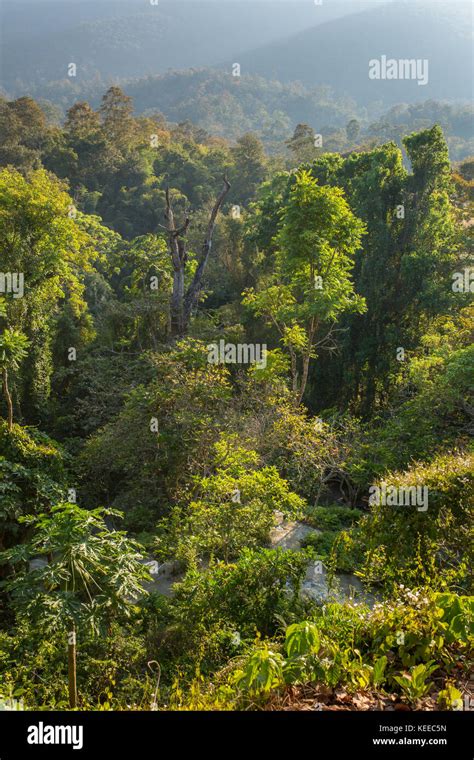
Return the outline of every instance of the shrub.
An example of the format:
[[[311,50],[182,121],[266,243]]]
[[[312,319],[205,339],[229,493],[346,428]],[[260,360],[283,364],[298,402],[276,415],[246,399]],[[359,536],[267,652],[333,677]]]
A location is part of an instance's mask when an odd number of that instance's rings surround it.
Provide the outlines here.
[[[470,582],[469,566],[472,562],[472,544],[469,537],[474,505],[474,453],[458,452],[438,456],[430,463],[417,463],[405,472],[389,474],[384,478],[385,482],[396,487],[426,486],[428,490],[428,509],[420,512],[416,506],[393,506],[375,504],[370,515],[363,518],[359,524],[360,531],[358,535],[362,547],[366,547],[365,561],[361,574],[365,580],[389,585],[403,581],[411,586],[432,584],[434,588],[468,589]]]
[[[353,605],[334,602],[317,609],[312,619],[293,624],[287,628],[284,643],[276,640],[259,643],[249,652],[233,678],[241,689],[250,693],[265,691],[287,684],[317,682],[333,687],[340,685],[349,690],[374,688],[391,690],[400,688],[410,702],[415,703],[427,693],[431,686],[429,676],[439,668],[446,680],[446,690],[442,694],[441,700],[455,699],[457,692],[452,686],[452,674],[459,675],[459,667],[464,661],[467,672],[469,662],[464,658],[472,644],[472,600],[454,595],[437,595],[427,590],[411,591],[401,588],[395,600],[376,604],[373,610],[363,605]],[[458,634],[450,630],[453,619],[457,621],[454,627]]]
[[[316,507],[309,510],[306,516],[306,521],[312,526],[323,531],[336,531],[350,527],[359,520],[363,514],[361,510],[335,505],[327,507]]]
[[[37,513],[65,497],[66,483],[65,458],[59,446],[45,434],[32,429],[22,427],[15,424],[9,433],[6,422],[0,421],[0,548],[7,548],[14,542],[18,542],[25,531],[21,528],[18,518],[23,515]]]

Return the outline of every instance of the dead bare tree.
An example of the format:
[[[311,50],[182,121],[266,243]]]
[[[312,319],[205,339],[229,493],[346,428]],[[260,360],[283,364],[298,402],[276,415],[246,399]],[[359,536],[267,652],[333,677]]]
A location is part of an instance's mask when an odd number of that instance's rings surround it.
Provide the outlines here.
[[[186,237],[190,224],[189,214],[185,213],[184,223],[178,227],[174,216],[169,189],[166,190],[166,203],[165,218],[167,222],[166,228],[173,269],[173,287],[170,312],[171,320],[171,336],[178,337],[185,334],[188,327],[193,309],[197,306],[202,288],[204,274],[212,246],[212,240],[218,213],[229,191],[231,186],[226,176],[224,176],[224,185],[215,202],[210,215],[200,256],[196,270],[189,287],[185,290],[185,275],[188,258]]]

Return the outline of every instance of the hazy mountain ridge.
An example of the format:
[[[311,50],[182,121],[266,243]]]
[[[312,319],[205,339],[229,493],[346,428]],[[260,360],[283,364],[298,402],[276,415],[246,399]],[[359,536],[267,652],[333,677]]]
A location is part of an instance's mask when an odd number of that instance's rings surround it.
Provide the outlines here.
[[[3,7],[3,86],[15,94],[21,84],[37,84],[46,80],[57,80],[67,75],[67,63],[74,62],[78,67],[78,77],[87,78],[97,75],[127,78],[159,74],[169,69],[216,64],[225,59],[346,12],[349,4],[342,0],[320,8],[300,0],[296,3],[259,1],[250,3],[234,0],[223,3],[210,0],[171,2],[160,0],[158,7],[142,2],[84,4],[84,8],[75,2],[66,7],[51,1],[16,5],[7,2]],[[371,0],[356,0],[355,7],[367,6]],[[23,35],[25,14],[30,21]],[[37,35],[31,34],[37,25]]]
[[[427,98],[468,99],[472,96],[470,78],[466,73],[472,71],[472,34],[468,23],[472,15],[470,2],[450,5],[456,11],[451,13],[441,6],[428,6],[424,3],[392,3],[332,21],[254,50],[241,56],[242,70],[285,82],[299,80],[306,85],[327,84],[340,93],[348,93],[362,104],[382,99],[385,103],[408,102]],[[422,87],[415,81],[400,80],[384,81],[370,80],[368,74],[368,60],[381,57],[429,59],[429,83]]]
[[[95,9],[85,2],[83,23],[78,23],[78,6],[73,2],[70,18],[62,5],[57,5],[58,25],[73,24],[62,31],[21,40],[15,39],[14,8],[7,4],[3,34],[3,86],[9,94],[17,96],[32,87],[38,97],[43,95],[41,88],[67,77],[67,65],[73,61],[77,66],[77,84],[95,78],[120,80],[153,76],[174,69],[216,66],[231,73],[231,63],[239,62],[243,72],[286,83],[299,81],[309,88],[328,84],[337,94],[353,96],[362,106],[379,100],[386,104],[431,99],[469,99],[471,95],[470,81],[466,74],[472,63],[471,5],[465,2],[450,3],[449,7],[421,2],[376,4],[362,10],[364,3],[340,3],[318,6],[305,2],[268,2],[244,3],[240,0],[224,2],[168,2],[160,0],[159,7],[143,3],[102,3]],[[368,78],[368,61],[383,55],[398,58],[419,58],[429,60],[429,81],[425,87],[414,81],[375,81]],[[30,28],[43,28],[44,22],[37,14],[44,8],[51,18],[54,4],[40,2],[30,7]],[[105,17],[91,18],[101,12]]]
[[[424,128],[440,122],[448,135],[466,142],[451,146],[459,157],[467,154],[472,136],[472,110],[452,109],[442,103],[465,102],[470,96],[469,64],[471,57],[469,3],[427,5],[422,2],[380,4],[323,23],[326,6],[266,1],[242,4],[242,0],[167,3],[162,1],[157,8],[143,3],[101,3],[96,9],[86,2],[83,9],[85,16],[107,11],[110,17],[90,18],[77,26],[78,3],[72,2],[71,28],[18,45],[11,41],[3,50],[5,94],[11,98],[27,94],[37,99],[46,99],[60,107],[62,114],[77,100],[88,100],[96,108],[110,83],[119,84],[133,99],[137,114],[160,110],[171,123],[190,120],[210,133],[233,140],[248,130],[259,134],[267,145],[287,139],[297,123],[307,123],[327,135],[344,127],[350,119],[357,118],[364,129],[377,122],[376,134],[398,139],[400,129]],[[429,59],[429,83],[422,87],[415,81],[373,81],[368,78],[368,60],[381,55]],[[321,23],[296,34],[288,23],[285,38],[255,47],[263,38],[281,33],[283,22],[291,18],[293,26],[318,17]],[[54,2],[39,0],[34,7],[52,12]],[[65,8],[57,3],[58,24],[66,24]],[[77,63],[77,77],[67,77],[67,64]],[[240,63],[242,76],[232,76],[232,63]],[[348,6],[334,3],[329,11],[334,15]],[[409,104],[420,104],[419,112],[407,110]],[[245,52],[239,46],[244,38],[249,49]],[[401,103],[399,113],[388,109]],[[143,12],[126,15],[137,8]],[[433,107],[426,101],[437,101]]]

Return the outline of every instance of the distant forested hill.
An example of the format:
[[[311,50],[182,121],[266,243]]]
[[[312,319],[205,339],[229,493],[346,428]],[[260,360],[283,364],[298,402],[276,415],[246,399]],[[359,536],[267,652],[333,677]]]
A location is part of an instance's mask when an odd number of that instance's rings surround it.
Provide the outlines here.
[[[361,140],[395,139],[400,145],[401,135],[439,123],[445,132],[454,161],[472,153],[472,109],[465,103],[471,95],[471,61],[470,4],[460,0],[446,4],[419,0],[386,3],[367,0],[341,0],[317,6],[307,0],[160,0],[157,7],[145,0],[103,0],[96,3],[53,0],[6,0],[3,7],[2,81],[6,97],[28,96],[56,105],[45,109],[58,122],[77,100],[87,100],[96,108],[108,86],[117,82],[133,99],[137,113],[162,112],[168,121],[178,123],[189,120],[210,133],[233,141],[249,130],[260,135],[269,150],[279,150],[298,124],[307,124],[331,142],[324,142],[327,150],[347,150],[343,137],[333,134],[357,118]],[[368,78],[368,60],[380,56],[428,58],[430,79],[425,87],[411,81],[375,81]],[[77,77],[67,77],[67,67],[71,62],[77,65]],[[241,77],[232,76],[232,63],[241,65]]]
[[[21,87],[41,86],[67,77],[67,64],[74,61],[78,68],[77,78],[82,81],[98,76],[120,78],[140,77],[164,72],[168,69],[216,64],[248,50],[368,5],[372,0],[338,0],[318,7],[306,0],[250,0],[161,0],[153,7],[148,0],[69,0],[65,3],[58,0],[5,0],[2,6],[2,85],[12,95],[22,94]]]
[[[308,88],[299,83],[283,83],[249,75],[234,78],[226,72],[211,68],[169,72],[163,75],[124,81],[122,86],[127,95],[132,97],[136,113],[148,115],[161,112],[169,122],[178,124],[188,120],[210,134],[234,141],[247,132],[258,134],[270,152],[280,152],[298,124],[308,124],[315,132],[323,135],[325,149],[346,151],[357,143],[364,145],[392,139],[400,145],[402,136],[416,130],[430,127],[436,123],[442,126],[450,148],[452,160],[459,160],[474,153],[473,106],[432,100],[412,104],[399,104],[388,109],[376,103],[371,107],[361,107],[350,97],[338,96],[328,87]],[[63,120],[66,110],[79,100],[86,100],[98,108],[109,81],[98,78],[82,84],[71,81],[50,84],[41,90],[46,101],[54,102],[60,110],[41,100],[46,112],[57,123]],[[347,144],[346,126],[354,118],[357,122],[357,142],[350,138]],[[39,97],[33,87],[29,94]]]
[[[284,82],[298,80],[309,86],[316,84],[330,84],[339,94],[348,93],[360,103],[366,104],[379,99],[388,104],[399,102],[412,102],[422,99],[470,99],[472,95],[471,77],[472,65],[472,4],[463,0],[451,0],[448,4],[411,1],[394,2],[335,20],[267,45],[241,56],[242,71],[255,73]],[[383,55],[397,59],[427,59],[429,63],[429,83],[420,87],[416,81],[397,80],[387,81],[370,80],[368,76],[368,61]]]
[[[318,6],[308,0],[226,0],[160,0],[156,7],[145,0],[86,2],[18,1],[5,0],[2,15],[2,86],[8,95],[17,96],[29,91],[37,97],[45,97],[45,90],[56,103],[68,78],[67,65],[72,62],[78,67],[74,85],[81,87],[92,80],[116,81],[162,74],[169,70],[217,66],[228,72],[233,62],[240,62],[243,74],[257,74],[267,79],[288,83],[298,81],[310,88],[328,85],[339,95],[350,96],[363,106],[379,101],[386,105],[430,99],[471,99],[469,73],[472,62],[471,4],[465,0],[452,0],[448,3],[419,1],[382,3],[365,0],[341,0]],[[429,60],[429,83],[420,87],[416,81],[375,81],[368,78],[368,60],[382,56]]]

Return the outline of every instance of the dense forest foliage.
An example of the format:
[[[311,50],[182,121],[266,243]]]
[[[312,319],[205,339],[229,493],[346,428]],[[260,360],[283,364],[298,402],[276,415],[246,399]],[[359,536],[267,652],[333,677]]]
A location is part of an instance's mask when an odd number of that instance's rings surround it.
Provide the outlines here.
[[[113,85],[97,107],[81,100],[70,107],[61,126],[29,96],[0,102],[0,374],[0,698],[21,700],[28,709],[274,709],[311,703],[319,709],[408,706],[429,709],[462,709],[470,697],[469,668],[472,661],[473,373],[473,262],[471,253],[474,158],[452,161],[442,126],[456,121],[462,137],[466,114],[434,104],[400,108],[365,134],[349,109],[340,108],[340,130],[323,146],[304,115],[284,142],[271,105],[267,146],[251,131],[225,139],[215,125],[227,119],[196,94],[195,109],[209,110],[208,130],[189,121],[171,122],[158,112],[136,115],[130,97]],[[278,538],[284,528],[302,537],[289,545]]]
[[[307,87],[299,82],[284,84],[278,81],[270,81],[255,75],[244,75],[233,80],[225,70],[194,69],[171,71],[163,75],[127,81],[124,88],[133,101],[138,113],[151,117],[156,116],[156,103],[160,104],[161,113],[170,122],[190,121],[197,127],[228,140],[236,140],[247,131],[253,132],[261,139],[269,153],[279,155],[299,124],[313,125],[313,131],[320,135],[324,151],[348,151],[355,148],[369,148],[393,139],[401,148],[403,136],[412,131],[430,127],[435,123],[442,125],[452,160],[460,160],[472,155],[474,148],[472,105],[429,100],[411,105],[399,104],[387,110],[379,101],[362,108],[352,97],[337,94],[327,86]],[[66,111],[79,100],[88,100],[96,109],[100,106],[102,94],[108,87],[100,77],[90,82],[61,81],[30,88],[33,93],[41,93],[39,100],[50,124],[59,126]]]
[[[346,152],[394,140],[401,148],[404,135],[439,124],[443,129],[452,161],[464,160],[474,153],[471,81],[465,73],[472,67],[472,41],[467,31],[471,23],[471,3],[461,0],[447,4],[425,0],[409,0],[383,3],[378,0],[333,0],[329,3],[301,0],[96,0],[3,0],[1,14],[3,37],[0,58],[0,95],[9,100],[28,95],[42,105],[50,124],[62,125],[67,110],[80,101],[87,101],[97,110],[103,94],[111,85],[119,86],[133,99],[136,113],[154,117],[157,107],[170,123],[192,122],[195,126],[233,142],[249,130],[259,136],[270,154],[280,155],[298,124],[309,124],[322,138],[324,152]],[[380,49],[411,57],[413,52],[430,63],[427,81],[421,87],[415,79],[375,80],[367,77],[367,63]],[[348,135],[345,127],[353,122]]]

